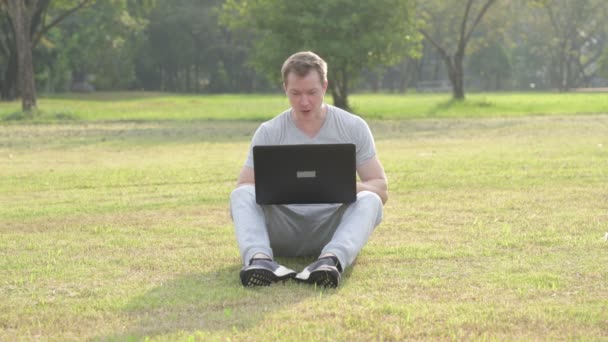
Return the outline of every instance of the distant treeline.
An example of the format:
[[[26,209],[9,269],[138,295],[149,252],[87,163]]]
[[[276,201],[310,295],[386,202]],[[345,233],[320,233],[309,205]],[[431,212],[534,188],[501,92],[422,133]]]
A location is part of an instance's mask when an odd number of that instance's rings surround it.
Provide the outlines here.
[[[277,11],[245,25],[233,25],[247,9],[243,1],[199,0],[150,1],[140,0],[85,1],[83,6],[68,15],[63,15],[83,1],[40,0],[41,7],[31,23],[32,49],[35,80],[38,92],[51,92],[136,89],[192,93],[234,93],[275,91],[279,89],[279,65],[275,65],[275,74],[268,73],[268,66],[260,65],[260,55],[269,54],[285,58],[298,48],[290,46],[260,46],[265,25],[275,24],[292,9],[276,1],[268,1]],[[521,0],[471,1],[410,0],[403,9],[402,20],[411,26],[411,33],[402,38],[412,42],[402,55],[361,65],[352,79],[349,90],[405,92],[412,88],[421,91],[451,91],[450,75],[446,57],[458,58],[459,30],[472,27],[485,2],[491,4],[468,38],[466,50],[462,56],[465,88],[472,90],[566,90],[584,87],[607,86],[608,52],[608,3],[604,0]],[[4,100],[19,97],[15,35],[8,10],[11,0],[2,0],[0,4],[0,91]],[[373,30],[382,18],[365,17],[352,22],[353,41],[337,42],[344,51],[366,30]],[[332,0],[313,3],[304,2],[306,6],[317,6],[319,11],[355,5],[356,1]],[[303,15],[285,26],[284,33],[298,32],[298,27],[311,18]],[[331,21],[317,25],[321,31],[331,26]],[[337,37],[329,32],[323,38],[330,42]],[[264,0],[256,0],[247,5],[260,7]],[[316,50],[314,44],[307,43],[300,48]],[[344,52],[346,59],[359,51]]]

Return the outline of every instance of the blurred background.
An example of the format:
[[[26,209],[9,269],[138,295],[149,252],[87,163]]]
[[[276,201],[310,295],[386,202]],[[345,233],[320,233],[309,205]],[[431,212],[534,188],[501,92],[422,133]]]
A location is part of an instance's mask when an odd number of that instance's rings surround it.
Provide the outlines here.
[[[350,92],[452,92],[455,98],[462,98],[465,91],[563,91],[600,90],[608,85],[608,3],[604,0],[468,0],[448,1],[384,0],[368,3],[351,0],[330,0],[312,3],[297,1],[174,0],[166,1],[142,0],[42,0],[35,1],[1,0],[0,7],[0,91],[2,100],[14,100],[20,96],[21,62],[20,46],[31,46],[32,73],[38,94],[119,90],[144,90],[183,93],[250,93],[275,92],[280,90],[280,63],[293,52],[310,48],[329,61],[332,96],[337,103]],[[26,36],[30,44],[19,44],[20,36]],[[24,20],[24,25],[19,26],[17,16]]]

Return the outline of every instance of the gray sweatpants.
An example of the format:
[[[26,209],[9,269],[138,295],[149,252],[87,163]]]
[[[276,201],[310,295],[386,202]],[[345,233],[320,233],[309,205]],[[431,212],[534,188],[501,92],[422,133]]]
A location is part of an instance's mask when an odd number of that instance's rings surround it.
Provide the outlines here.
[[[243,185],[232,191],[230,199],[231,212],[237,240],[245,266],[255,254],[262,253],[271,256],[314,256],[331,253],[337,256],[343,268],[350,266],[364,246],[374,229],[382,221],[383,209],[380,197],[373,192],[365,191],[358,193],[356,202],[349,204],[263,205],[258,205],[255,200],[255,187],[251,185]]]

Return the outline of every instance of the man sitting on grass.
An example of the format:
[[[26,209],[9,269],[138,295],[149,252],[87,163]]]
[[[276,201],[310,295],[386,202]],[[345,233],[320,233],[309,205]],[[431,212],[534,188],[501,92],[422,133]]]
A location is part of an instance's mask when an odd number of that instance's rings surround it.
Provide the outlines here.
[[[240,273],[243,286],[269,285],[274,282],[291,278],[303,282],[328,287],[338,287],[343,269],[351,265],[376,226],[381,222],[384,204],[388,198],[386,175],[376,153],[374,139],[368,126],[363,119],[336,107],[324,103],[324,96],[328,87],[327,63],[313,52],[299,52],[289,57],[282,66],[283,85],[291,107],[271,120],[262,124],[254,134],[247,159],[239,175],[236,189],[231,193],[230,204],[237,239],[244,265]],[[255,187],[252,148],[256,145],[317,144],[322,143],[353,143],[356,147],[356,169],[360,180],[357,184],[357,201],[348,204],[257,205],[255,198]],[[280,265],[274,261],[273,256],[307,256],[318,255],[318,259],[299,273]]]

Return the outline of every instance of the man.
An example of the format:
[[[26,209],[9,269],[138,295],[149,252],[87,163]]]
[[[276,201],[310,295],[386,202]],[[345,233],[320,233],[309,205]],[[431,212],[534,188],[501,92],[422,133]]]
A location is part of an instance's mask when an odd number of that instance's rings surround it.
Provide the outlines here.
[[[351,265],[382,218],[382,206],[388,200],[387,181],[384,170],[376,154],[374,140],[367,124],[359,117],[323,102],[328,85],[326,62],[313,52],[299,52],[289,57],[282,66],[283,86],[290,103],[291,108],[261,125],[254,134],[247,159],[239,175],[236,188],[231,194],[231,211],[237,239],[244,265],[240,273],[243,286],[269,285],[274,282],[291,278],[304,282],[326,287],[338,287],[343,269]],[[357,200],[350,204],[259,205],[255,202],[255,192],[252,147],[256,145],[308,144],[315,143],[354,143],[356,147],[356,169],[360,180],[357,184]],[[320,257],[299,273],[280,265],[274,261],[273,256],[307,256],[312,255]]]

